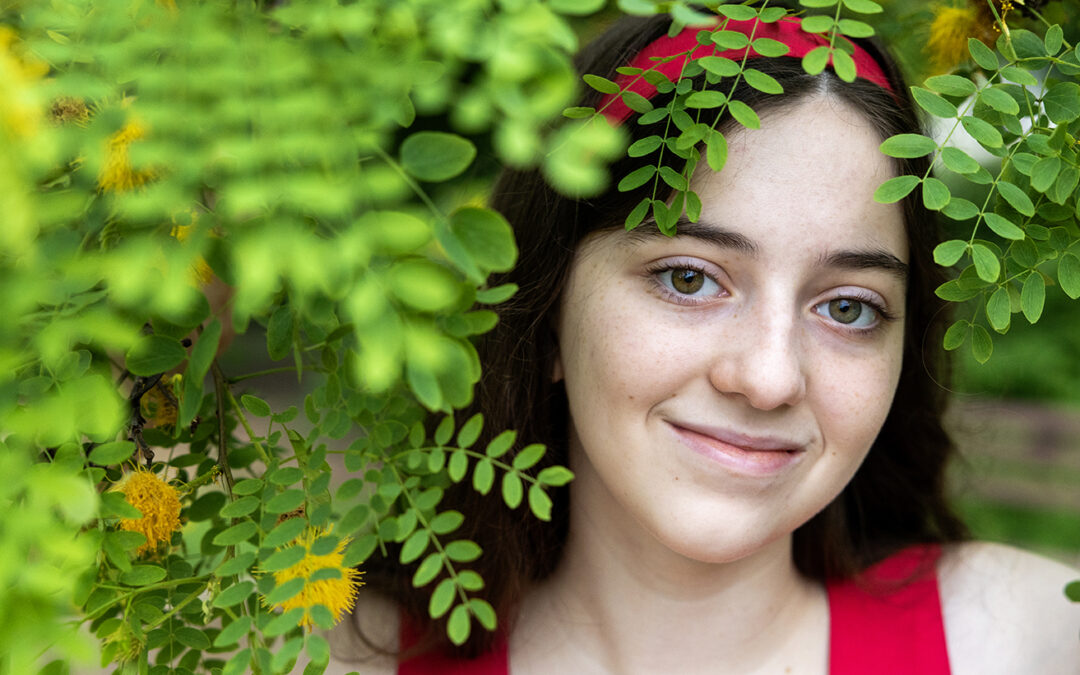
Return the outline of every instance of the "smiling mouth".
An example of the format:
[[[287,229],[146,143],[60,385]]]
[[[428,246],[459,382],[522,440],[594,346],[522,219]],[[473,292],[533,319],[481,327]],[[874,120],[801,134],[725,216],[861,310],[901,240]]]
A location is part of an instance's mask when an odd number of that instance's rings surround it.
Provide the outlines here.
[[[749,436],[717,428],[668,422],[678,439],[692,451],[736,473],[753,476],[771,476],[782,472],[800,461],[805,454],[805,446],[781,438]]]

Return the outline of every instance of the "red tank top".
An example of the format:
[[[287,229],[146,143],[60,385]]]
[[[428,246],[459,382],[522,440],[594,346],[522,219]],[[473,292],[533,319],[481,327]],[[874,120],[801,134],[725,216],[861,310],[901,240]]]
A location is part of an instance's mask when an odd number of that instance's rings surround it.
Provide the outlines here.
[[[940,546],[911,547],[877,564],[856,579],[827,583],[830,623],[830,675],[863,675],[869,672],[879,675],[946,675],[950,673],[935,565],[940,555]],[[436,654],[424,654],[402,663],[398,670],[398,675],[509,675],[508,644],[503,640],[490,652],[476,659],[454,659]],[[415,643],[416,637],[407,630],[403,621],[402,646]]]

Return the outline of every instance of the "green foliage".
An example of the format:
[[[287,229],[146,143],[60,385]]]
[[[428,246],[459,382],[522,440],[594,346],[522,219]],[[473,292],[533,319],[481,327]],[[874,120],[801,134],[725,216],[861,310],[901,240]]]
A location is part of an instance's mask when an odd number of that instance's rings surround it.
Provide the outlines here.
[[[289,672],[304,649],[320,673],[330,657],[325,639],[302,626],[331,627],[346,609],[349,568],[396,545],[419,587],[441,578],[434,597],[455,641],[470,632],[473,620],[493,631],[495,614],[476,594],[485,584],[468,565],[484,552],[459,535],[463,514],[439,506],[445,487],[470,475],[486,492],[499,480],[508,504],[525,494],[536,517],[550,520],[550,489],[568,481],[570,473],[533,474],[544,448],[521,444],[507,431],[489,453],[473,450],[483,420],[465,423],[453,445],[454,411],[470,404],[480,368],[471,339],[495,326],[496,313],[473,306],[507,301],[515,287],[486,287],[489,274],[510,269],[518,256],[509,225],[498,213],[475,205],[471,175],[492,158],[517,166],[540,166],[552,183],[577,194],[595,194],[606,186],[604,162],[622,149],[622,135],[606,125],[550,125],[576,93],[571,61],[577,38],[562,15],[589,13],[603,3],[461,3],[415,2],[234,3],[224,0],[92,3],[86,0],[56,0],[0,10],[15,32],[0,39],[0,148],[0,286],[6,301],[0,336],[0,465],[7,479],[0,491],[0,674],[35,672],[49,660],[113,663],[135,672]],[[246,349],[265,337],[265,356],[301,381],[300,399],[286,402],[258,387],[260,372],[229,372],[229,346],[236,334]],[[136,467],[152,468],[157,494],[136,496],[125,491]],[[312,583],[338,584],[333,608],[311,602],[307,588]],[[339,454],[353,477],[332,490],[328,454]],[[307,556],[323,556],[324,567],[305,578],[287,576]],[[172,495],[179,505],[171,520],[145,519]],[[446,416],[432,439],[422,423],[434,411]],[[81,621],[64,623],[74,606]]]
[[[1059,286],[1070,297],[1078,297],[1075,251],[1080,204],[1075,193],[1080,171],[1075,145],[1080,119],[1080,62],[1072,45],[1065,43],[1060,25],[1049,25],[1043,40],[1027,30],[1016,28],[999,38],[996,52],[977,40],[968,41],[971,56],[985,77],[950,74],[927,78],[925,88],[913,87],[914,99],[926,114],[952,121],[941,142],[908,134],[892,137],[882,144],[882,151],[894,157],[912,157],[932,154],[939,172],[957,189],[985,194],[982,205],[952,198],[947,184],[930,175],[895,178],[883,184],[874,198],[885,203],[896,201],[914,181],[922,181],[924,204],[957,221],[972,221],[967,239],[954,239],[937,247],[934,260],[947,267],[960,266],[959,277],[938,289],[938,296],[951,301],[971,303],[971,318],[955,323],[945,337],[946,349],[956,349],[969,339],[973,356],[981,363],[991,358],[994,340],[981,322],[1003,335],[1013,326],[1012,315],[1019,313],[1031,324],[1042,318],[1048,286]],[[994,175],[963,150],[948,143],[962,129],[995,158]],[[1032,73],[1046,70],[1039,78]]]

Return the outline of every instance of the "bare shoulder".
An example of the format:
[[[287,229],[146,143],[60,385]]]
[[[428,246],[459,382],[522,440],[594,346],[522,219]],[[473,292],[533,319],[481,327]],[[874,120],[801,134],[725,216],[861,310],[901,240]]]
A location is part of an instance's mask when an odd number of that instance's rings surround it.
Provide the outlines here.
[[[398,637],[400,621],[397,606],[389,599],[372,591],[366,592],[362,588],[353,614],[343,620],[326,635],[331,647],[331,658],[324,675],[345,675],[356,671],[361,675],[395,675],[397,668],[395,654],[398,649]]]
[[[1066,584],[1080,577],[1080,571],[1044,557],[1000,544],[973,542],[948,546],[938,569],[946,633],[952,672],[958,675],[970,673],[1039,673],[1047,675],[1080,675],[1080,604],[1070,602],[1062,592]]]

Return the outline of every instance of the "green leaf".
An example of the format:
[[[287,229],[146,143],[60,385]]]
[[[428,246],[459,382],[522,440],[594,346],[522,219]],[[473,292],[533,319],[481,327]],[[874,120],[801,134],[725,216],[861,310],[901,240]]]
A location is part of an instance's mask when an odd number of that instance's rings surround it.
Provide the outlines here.
[[[306,550],[304,546],[293,546],[273,553],[264,560],[260,565],[260,569],[267,572],[276,572],[292,567],[301,561],[306,554]]]
[[[984,103],[995,110],[1010,115],[1015,115],[1019,113],[1020,109],[1018,103],[1013,97],[1003,90],[995,87],[983,88],[979,93],[978,98]]]
[[[480,598],[471,598],[468,605],[470,610],[479,621],[487,630],[491,631],[495,629],[497,620],[494,608],[486,601]]]
[[[477,462],[473,470],[473,476],[472,480],[474,489],[481,494],[486,495],[490,490],[493,484],[494,478],[494,471],[492,463],[490,459],[486,458]]]
[[[951,198],[951,194],[948,188],[943,182],[936,178],[932,177],[927,177],[923,183],[923,202],[925,207],[930,210],[939,211],[947,205]]]
[[[100,505],[102,517],[111,517],[135,519],[140,519],[143,515],[140,511],[128,503],[122,493],[117,491],[108,491],[100,495]]]
[[[986,363],[989,359],[993,350],[993,344],[991,336],[985,328],[980,325],[974,325],[972,331],[972,352],[975,359],[980,363]]]
[[[1060,82],[1051,86],[1042,99],[1045,112],[1052,122],[1056,124],[1065,124],[1080,117],[1080,85],[1073,82]]]
[[[1008,292],[1004,287],[999,287],[991,296],[986,305],[986,312],[987,318],[993,328],[1000,333],[1006,333],[1009,327],[1011,318],[1011,303]]]
[[[533,484],[528,491],[528,501],[530,509],[539,520],[546,521],[551,521],[552,505],[552,501],[539,484]]]
[[[428,530],[420,529],[410,535],[402,546],[400,552],[400,562],[403,564],[408,564],[418,559],[426,550],[430,540]]]
[[[647,155],[653,152],[659,148],[663,142],[663,138],[658,135],[652,135],[647,137],[640,139],[632,144],[627,148],[627,155],[631,157],[638,157]]]
[[[943,345],[948,352],[960,348],[968,335],[970,324],[963,320],[958,320],[949,327],[944,336]]]
[[[1063,41],[1063,32],[1061,26],[1057,24],[1052,24],[1047,30],[1043,39],[1045,48],[1048,54],[1052,56],[1057,54],[1061,48]]]
[[[268,480],[272,483],[279,486],[289,486],[301,481],[303,477],[303,473],[299,468],[293,467],[282,467],[269,474]]]
[[[426,557],[417,568],[412,580],[412,585],[417,588],[424,586],[434,579],[442,568],[443,560],[443,554],[439,552],[433,552]]]
[[[585,74],[582,79],[587,85],[598,92],[610,95],[618,94],[621,88],[614,82],[605,78],[592,74]]]
[[[748,105],[742,101],[732,100],[729,103],[729,111],[734,119],[743,126],[752,129],[760,129],[760,120],[756,112]]]
[[[483,427],[483,417],[482,413],[476,413],[460,428],[457,438],[457,443],[460,448],[470,448],[478,439]]]
[[[999,180],[997,184],[997,188],[1000,195],[1017,211],[1024,215],[1029,217],[1034,216],[1035,208],[1031,200],[1023,190],[1014,184],[1004,180]]]
[[[681,191],[685,191],[688,187],[686,180],[684,177],[669,166],[661,166],[659,169],[660,176],[666,184],[674,190]]]
[[[471,570],[464,570],[459,573],[458,580],[460,586],[468,591],[477,591],[484,588],[484,583],[479,574]]]
[[[1045,192],[1054,184],[1061,170],[1061,159],[1057,156],[1050,156],[1041,158],[1035,162],[1031,169],[1030,175],[1032,188],[1040,192]]]
[[[854,82],[857,76],[856,67],[853,58],[845,51],[836,49],[833,53],[833,67],[838,77],[845,82]]]
[[[1080,580],[1074,581],[1067,584],[1064,591],[1067,598],[1073,602],[1080,602]]]
[[[220,564],[214,572],[214,575],[223,578],[238,575],[248,571],[255,561],[256,557],[255,552],[250,551],[236,554],[236,557],[227,559]]]
[[[500,457],[508,451],[514,444],[517,435],[516,431],[510,430],[505,430],[489,442],[485,450],[485,454],[489,457],[496,458]]]
[[[303,608],[298,607],[290,610],[272,619],[263,627],[262,631],[264,636],[272,638],[283,634],[299,626],[300,622],[303,617],[305,612]]]
[[[467,472],[468,468],[468,458],[464,450],[458,449],[451,453],[447,468],[450,479],[455,483],[460,482]]]
[[[624,222],[624,226],[627,231],[634,229],[642,223],[652,202],[650,197],[644,197],[631,211]]]
[[[455,586],[452,579],[448,578],[441,580],[430,596],[428,609],[429,615],[432,619],[437,619],[443,616],[451,607],[453,603],[455,595]]]
[[[1038,86],[1039,82],[1037,78],[1027,71],[1015,66],[1010,65],[1002,68],[1000,72],[1002,79],[1024,86]]]
[[[1039,272],[1033,270],[1025,280],[1021,294],[1021,308],[1026,319],[1033,324],[1037,322],[1041,316],[1045,301],[1045,280]]]
[[[1058,281],[1063,291],[1072,299],[1080,298],[1080,259],[1074,253],[1064,253],[1061,258],[1058,265]]]
[[[802,30],[808,33],[823,33],[832,29],[835,24],[834,20],[831,16],[823,15],[813,15],[803,19],[801,24]]]
[[[211,642],[204,632],[188,626],[178,626],[172,633],[173,639],[186,647],[197,650],[203,650],[211,648]]]
[[[977,89],[975,84],[967,78],[957,75],[940,75],[928,78],[925,82],[926,87],[933,91],[946,96],[967,97],[974,93]]]
[[[839,0],[799,0],[799,4],[805,7],[813,9],[821,9],[835,6]]]
[[[741,32],[725,30],[714,31],[709,38],[719,47],[725,50],[734,49],[743,49],[749,45],[749,37]]]
[[[248,521],[244,521],[222,531],[215,536],[212,541],[214,545],[223,547],[235,545],[247,540],[257,533],[257,528],[254,522]]]
[[[710,135],[707,143],[706,156],[708,165],[714,171],[720,172],[726,163],[728,152],[728,147],[726,138],[721,132],[713,131]]]
[[[967,250],[968,245],[966,241],[960,240],[948,240],[936,246],[933,252],[934,259],[936,263],[944,267],[950,267],[956,264]]]
[[[938,145],[933,139],[920,134],[906,133],[892,136],[879,145],[880,151],[888,156],[900,158],[915,158],[924,156],[935,151]]]
[[[226,588],[214,597],[212,604],[214,607],[223,608],[231,607],[244,601],[254,592],[255,584],[250,581],[242,581]]]
[[[656,166],[651,164],[640,167],[628,174],[620,180],[617,187],[618,191],[623,192],[630,191],[642,186],[651,179],[656,172]]]
[[[450,618],[447,623],[447,635],[452,643],[459,646],[465,643],[469,636],[471,629],[471,623],[466,605],[458,605],[451,613]]]
[[[220,512],[221,518],[235,518],[245,516],[255,511],[259,506],[261,502],[259,498],[255,496],[245,496],[227,504]]]
[[[708,109],[720,107],[726,103],[727,99],[726,95],[721,92],[713,90],[695,91],[687,97],[685,103],[688,108],[699,109]]]
[[[759,54],[766,57],[774,58],[787,55],[790,51],[789,45],[774,39],[768,38],[756,38],[751,44],[752,48]]]
[[[101,466],[107,466],[119,464],[131,457],[135,449],[135,443],[126,440],[124,441],[114,441],[102,444],[93,448],[89,454],[88,458],[91,463]]]
[[[562,112],[563,116],[570,119],[582,119],[592,116],[596,112],[594,108],[591,107],[575,106],[565,108]]]
[[[448,510],[440,513],[431,520],[429,524],[432,531],[438,535],[444,535],[454,531],[459,528],[464,521],[464,517],[460,512],[453,510]]]
[[[484,272],[504,272],[510,270],[516,261],[518,252],[510,225],[502,215],[488,208],[464,207],[454,212],[450,218],[450,229],[460,242],[473,263]]]
[[[474,542],[467,540],[457,540],[446,545],[445,549],[445,553],[448,558],[455,562],[471,562],[479,558],[482,553],[481,547]]]
[[[302,518],[289,518],[276,526],[263,540],[262,545],[267,548],[275,548],[283,546],[290,543],[296,539],[307,525],[306,521]],[[361,522],[365,521],[367,512],[364,510],[364,517]],[[356,508],[363,507],[366,509],[366,505],[361,504]],[[343,522],[348,519],[343,519]]]
[[[534,466],[544,456],[546,449],[544,445],[540,444],[530,444],[521,450],[514,458],[512,464],[513,468],[520,471],[526,470]]]
[[[328,664],[330,657],[330,647],[327,639],[318,634],[309,634],[306,638],[306,651],[313,664],[317,664],[324,665]],[[304,675],[309,675],[306,669]]]
[[[541,470],[536,479],[542,484],[552,486],[560,486],[565,485],[573,479],[574,475],[570,470],[562,466],[552,466]]]
[[[166,570],[159,566],[147,564],[141,564],[132,566],[130,571],[122,573],[120,577],[120,581],[125,584],[131,586],[144,586],[152,584],[162,580],[167,576]]]
[[[442,182],[459,175],[466,170],[476,156],[476,149],[472,142],[460,136],[451,133],[431,131],[421,131],[411,135],[402,142],[400,149],[400,162],[405,171],[421,181],[430,182]]]
[[[921,181],[917,176],[909,175],[904,175],[888,179],[877,188],[873,197],[876,202],[885,204],[897,202],[907,196]]]
[[[221,648],[225,647],[229,647],[238,643],[251,629],[252,621],[250,616],[242,614],[228,624],[218,635],[214,641],[213,646]]]
[[[883,7],[873,0],[843,0],[844,5],[851,11],[862,14],[876,14],[884,11]]]
[[[981,41],[976,38],[969,37],[967,41],[969,52],[976,64],[983,69],[989,71],[993,71],[997,70],[999,63],[994,51],[988,47]]]
[[[187,357],[187,352],[177,339],[160,335],[148,335],[140,338],[129,350],[126,355],[126,369],[136,376],[151,376],[166,372],[176,367]]]
[[[244,408],[253,415],[260,417],[268,417],[271,413],[271,409],[267,402],[260,398],[249,394],[243,394],[241,397],[241,402]]]
[[[804,71],[811,75],[817,75],[824,71],[828,64],[831,52],[827,46],[823,45],[813,49],[804,56],[802,60],[802,64]]]
[[[866,23],[861,21],[849,19],[841,19],[838,23],[838,29],[840,33],[846,36],[854,38],[865,38],[872,37],[875,33],[873,27]],[[837,57],[834,52],[834,59]]]
[[[987,282],[995,283],[1000,275],[1000,262],[997,256],[986,246],[976,242],[972,247],[972,256],[978,277]]]
[[[737,21],[747,21],[756,18],[757,12],[751,7],[744,5],[722,5],[717,8],[717,12],[730,19]]]
[[[996,148],[1003,146],[1003,142],[1000,132],[994,127],[985,121],[975,117],[966,116],[960,119],[965,130],[977,141],[988,148]]]
[[[747,84],[758,90],[768,94],[780,94],[784,91],[782,85],[772,76],[753,68],[748,68],[743,71],[743,77]]]
[[[738,74],[741,70],[740,64],[733,60],[725,57],[713,56],[705,56],[696,60],[705,70],[715,75],[722,77],[732,77]]]
[[[978,206],[971,202],[963,198],[953,197],[948,204],[941,212],[952,219],[960,221],[972,218],[980,214]]]
[[[956,117],[958,113],[956,106],[939,95],[927,89],[921,87],[913,86],[910,89],[916,103],[924,110],[931,115],[947,119],[951,119]]]
[[[291,350],[293,338],[293,314],[291,308],[287,305],[282,305],[276,309],[269,319],[267,326],[267,344],[269,357],[275,361],[285,358]]]
[[[509,472],[503,475],[502,484],[502,494],[504,501],[509,508],[514,509],[521,503],[523,496],[523,487],[521,479],[519,475],[513,472]]]
[[[964,175],[974,173],[978,171],[981,165],[973,158],[964,151],[955,147],[948,146],[942,149],[941,158],[946,167],[953,172]]]
[[[941,299],[952,302],[961,302],[972,299],[980,293],[979,289],[966,286],[961,286],[957,279],[953,279],[942,284],[935,290],[935,294]]]
[[[1006,218],[995,213],[988,212],[983,215],[985,221],[992,231],[1004,238],[1012,240],[1023,240],[1025,236],[1023,230]]]

